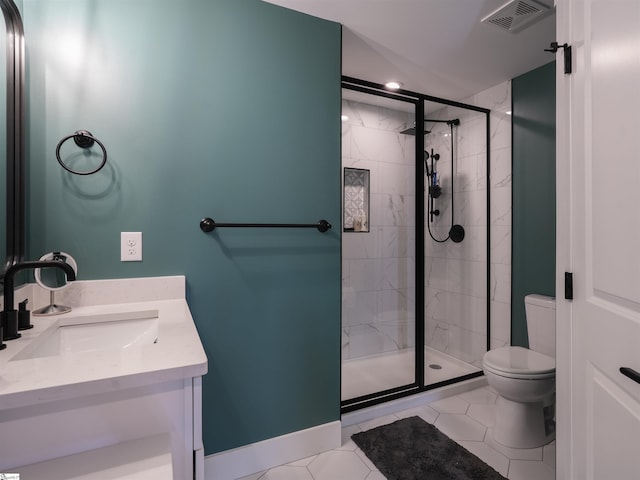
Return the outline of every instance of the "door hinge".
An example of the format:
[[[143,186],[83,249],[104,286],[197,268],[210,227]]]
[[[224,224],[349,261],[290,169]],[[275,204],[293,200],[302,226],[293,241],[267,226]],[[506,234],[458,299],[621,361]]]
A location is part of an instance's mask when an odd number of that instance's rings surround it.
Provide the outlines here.
[[[564,298],[567,300],[572,300],[573,298],[573,274],[569,272],[565,272],[565,291]]]
[[[566,43],[561,45],[557,42],[552,42],[549,49],[544,50],[548,52],[555,53],[561,48],[563,49],[564,53],[564,74],[572,74],[572,47]]]

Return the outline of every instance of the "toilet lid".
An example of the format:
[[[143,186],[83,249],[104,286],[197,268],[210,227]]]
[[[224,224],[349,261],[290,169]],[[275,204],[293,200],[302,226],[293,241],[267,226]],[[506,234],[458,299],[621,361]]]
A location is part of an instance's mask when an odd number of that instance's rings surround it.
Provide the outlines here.
[[[534,376],[555,374],[555,359],[549,356],[521,347],[502,347],[490,351],[485,354],[483,358],[483,363],[487,368],[505,376],[514,375],[521,375]]]

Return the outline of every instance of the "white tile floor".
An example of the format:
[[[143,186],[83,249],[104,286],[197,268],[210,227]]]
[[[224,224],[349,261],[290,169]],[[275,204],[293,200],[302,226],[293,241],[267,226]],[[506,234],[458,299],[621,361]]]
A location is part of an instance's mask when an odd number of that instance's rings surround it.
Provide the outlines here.
[[[555,476],[555,442],[543,447],[532,449],[510,449],[497,444],[492,438],[491,430],[494,425],[496,394],[490,387],[484,387],[442,399],[423,406],[413,408],[343,429],[343,447],[246,477],[241,480],[384,480],[385,478],[368,459],[350,438],[352,434],[363,431],[407,417],[417,415],[438,428],[510,480],[553,480]]]

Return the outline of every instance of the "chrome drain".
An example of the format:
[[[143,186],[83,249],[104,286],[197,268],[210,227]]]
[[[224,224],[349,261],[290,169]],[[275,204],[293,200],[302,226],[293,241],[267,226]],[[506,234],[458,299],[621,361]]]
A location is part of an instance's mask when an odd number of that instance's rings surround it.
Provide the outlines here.
[[[442,366],[438,364],[429,364],[428,367],[432,369],[437,370],[442,369]]]

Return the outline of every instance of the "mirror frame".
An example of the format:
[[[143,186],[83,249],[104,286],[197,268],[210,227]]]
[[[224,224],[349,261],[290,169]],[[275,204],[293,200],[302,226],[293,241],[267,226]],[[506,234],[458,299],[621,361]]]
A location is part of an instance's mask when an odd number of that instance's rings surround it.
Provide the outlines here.
[[[25,241],[25,137],[24,129],[25,119],[24,111],[25,61],[24,32],[23,23],[18,9],[13,0],[0,0],[0,5],[5,21],[7,38],[6,45],[6,87],[7,92],[6,105],[6,194],[6,258],[4,267],[0,273],[0,279],[8,267],[24,259]]]

